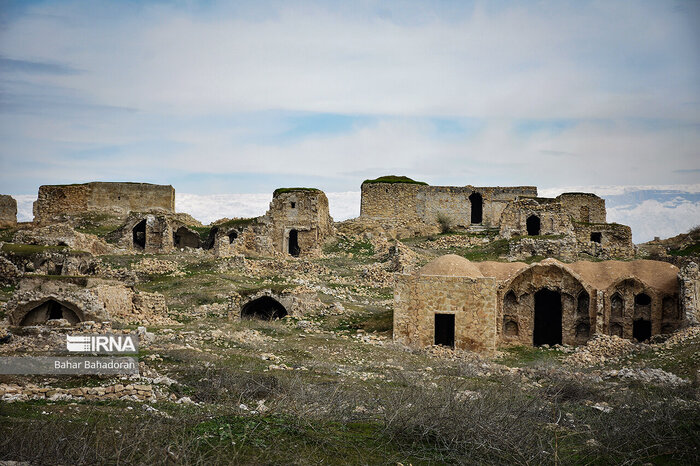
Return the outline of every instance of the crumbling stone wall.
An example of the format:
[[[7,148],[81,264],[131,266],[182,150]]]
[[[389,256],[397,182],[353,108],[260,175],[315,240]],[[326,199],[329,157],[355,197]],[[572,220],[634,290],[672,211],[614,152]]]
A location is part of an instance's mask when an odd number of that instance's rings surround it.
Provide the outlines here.
[[[604,259],[623,258],[632,258],[635,254],[635,249],[632,239],[632,232],[629,226],[612,223],[582,223],[574,222],[574,231],[578,245],[579,252],[587,254],[593,257]]]
[[[281,305],[288,316],[298,318],[318,312],[324,306],[314,291],[301,288],[300,290],[295,289],[287,290],[280,292],[274,292],[269,289],[262,290],[250,295],[243,297],[235,293],[229,297],[229,303],[228,307],[229,319],[240,318],[245,317],[241,314],[245,306],[263,298],[269,298],[275,301]]]
[[[87,252],[96,255],[114,253],[115,248],[96,236],[76,231],[68,224],[60,223],[62,224],[54,224],[36,228],[19,230],[12,239],[15,243],[50,246],[66,246],[74,250]]]
[[[16,200],[9,195],[0,195],[0,228],[4,228],[13,227],[17,225],[17,204]]]
[[[409,346],[420,347],[433,345],[435,341],[435,314],[455,314],[455,348],[479,351],[490,351],[495,349],[497,340],[496,333],[497,295],[495,278],[482,278],[439,276],[397,275],[394,302],[394,319],[393,330],[394,340]]]
[[[564,193],[556,198],[562,205],[562,207],[576,222],[591,223],[606,223],[606,213],[605,200],[592,193]]]
[[[571,218],[560,202],[549,198],[525,198],[510,203],[504,210],[501,216],[500,231],[500,236],[504,238],[510,238],[514,236],[528,236],[528,218],[535,217],[539,219],[539,231],[536,235],[548,235],[573,234],[573,227]]]
[[[159,253],[172,251],[174,247],[173,234],[180,225],[172,221],[169,215],[161,214],[147,214],[131,212],[121,227],[108,235],[111,240],[115,242],[121,248],[148,253]]]
[[[34,204],[34,220],[38,223],[50,222],[53,218],[62,214],[74,214],[86,212],[110,212],[124,214],[134,211],[146,212],[159,210],[172,213],[176,210],[174,205],[175,193],[174,188],[169,185],[157,185],[145,183],[128,183],[90,182],[92,183],[69,185],[44,185],[40,187],[37,200]]]
[[[332,219],[329,213],[328,200],[325,194],[320,190],[307,188],[286,188],[276,190],[268,211],[265,215],[244,223],[220,224],[215,235],[214,245],[215,253],[219,256],[229,256],[239,254],[254,254],[271,255],[278,254],[305,257],[316,257],[322,254],[322,246],[335,232]],[[294,245],[294,235],[296,235],[296,249]]]
[[[691,262],[681,268],[679,275],[680,285],[680,296],[682,313],[682,317],[688,325],[700,325],[700,268],[695,262]]]
[[[416,236],[436,233],[440,231],[438,216],[446,216],[456,228],[483,227],[498,227],[501,214],[510,201],[514,200],[519,196],[537,196],[537,187],[526,186],[518,187],[467,187],[431,186],[408,183],[364,183],[361,187],[361,219],[380,221],[388,229],[396,229],[398,237]],[[472,202],[469,197],[477,192],[482,198],[482,221],[472,225]]]

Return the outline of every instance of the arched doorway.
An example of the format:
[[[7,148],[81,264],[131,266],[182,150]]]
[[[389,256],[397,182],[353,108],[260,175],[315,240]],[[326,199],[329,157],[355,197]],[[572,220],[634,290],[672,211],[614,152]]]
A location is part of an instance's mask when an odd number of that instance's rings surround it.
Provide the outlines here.
[[[288,253],[297,258],[300,254],[300,248],[298,242],[298,232],[295,228],[289,231],[288,246]]]
[[[534,346],[562,344],[562,310],[561,293],[544,288],[535,293],[533,342]]]
[[[256,318],[266,320],[270,320],[282,318],[288,314],[284,306],[277,300],[268,296],[263,296],[253,300],[244,305],[241,311],[241,317],[246,318]]]
[[[535,215],[531,215],[526,219],[527,234],[530,236],[536,236],[540,234],[540,218]]]
[[[173,233],[173,239],[174,247],[179,248],[189,247],[194,248],[199,248],[201,244],[200,243],[200,238],[198,234],[189,230],[187,227],[182,226]]]
[[[213,248],[215,244],[217,233],[218,235],[219,228],[215,226],[215,227],[211,228],[206,241],[203,246],[203,249],[209,250]]]
[[[229,243],[230,244],[231,244],[236,240],[238,236],[238,232],[236,230],[232,230],[232,231],[228,233]]]
[[[635,295],[634,304],[633,339],[641,342],[650,338],[652,334],[651,313],[651,298],[645,292]]]
[[[483,198],[480,193],[474,192],[469,196],[469,200],[471,205],[471,213],[470,224],[481,224],[483,220]]]
[[[133,244],[135,248],[145,249],[146,243],[146,219],[144,219],[139,222],[133,227],[132,232]]]
[[[50,298],[49,300],[39,303],[24,316],[20,322],[20,326],[40,325],[45,323],[49,320],[64,319],[73,324],[79,323],[81,320],[77,313],[72,309],[61,303]]]

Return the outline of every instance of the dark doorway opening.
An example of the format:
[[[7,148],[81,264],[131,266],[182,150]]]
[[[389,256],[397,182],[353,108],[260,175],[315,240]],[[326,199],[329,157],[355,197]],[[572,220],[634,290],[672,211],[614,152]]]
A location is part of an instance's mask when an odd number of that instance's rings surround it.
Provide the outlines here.
[[[233,230],[234,231],[229,232],[228,236],[229,240],[229,244],[231,244],[237,239],[238,235],[237,231]]]
[[[638,319],[633,322],[633,338],[639,342],[643,342],[651,337],[651,321],[643,319]]]
[[[300,248],[298,242],[298,230],[293,229],[289,231],[288,246],[288,251],[291,256],[298,257],[300,254]]]
[[[560,293],[546,289],[542,289],[535,294],[534,324],[533,339],[533,345],[538,346],[546,344],[553,345],[562,343],[562,310],[561,297]]]
[[[245,318],[256,318],[266,320],[271,320],[285,317],[288,313],[283,305],[273,298],[267,296],[263,296],[252,301],[243,306],[241,312],[241,316]]]
[[[602,233],[600,232],[592,232],[590,235],[590,241],[598,243],[601,243],[602,239]]]
[[[473,224],[478,224],[482,223],[483,219],[483,198],[481,194],[477,192],[470,194],[469,199],[471,206],[471,217],[470,222]]]
[[[526,219],[527,234],[530,236],[536,236],[540,234],[540,219],[537,215],[532,215]]]
[[[454,348],[455,326],[455,314],[435,314],[435,345],[442,345]]]
[[[218,234],[219,228],[217,227],[213,227],[210,231],[206,241],[203,248],[209,250],[213,248],[215,243],[217,232]]]
[[[21,326],[34,325],[40,325],[45,323],[49,320],[66,319],[69,323],[74,324],[78,323],[81,320],[75,311],[61,304],[61,303],[51,299],[39,304],[24,316],[20,324]]]
[[[194,248],[199,248],[201,245],[200,238],[199,234],[193,232],[186,228],[187,227],[182,226],[176,230],[173,234],[173,239],[174,247],[179,248],[189,247]]]
[[[133,246],[141,249],[145,249],[146,243],[146,219],[144,219],[138,223],[134,226],[132,231],[133,239]]]

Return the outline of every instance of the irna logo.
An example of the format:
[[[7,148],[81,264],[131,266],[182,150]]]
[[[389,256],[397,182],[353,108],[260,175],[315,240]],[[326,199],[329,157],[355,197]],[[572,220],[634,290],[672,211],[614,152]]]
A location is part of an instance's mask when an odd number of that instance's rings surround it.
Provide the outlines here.
[[[96,353],[106,353],[110,354],[121,353],[136,353],[138,348],[138,337],[135,335],[115,335],[109,334],[107,335],[67,335],[66,347],[69,352]]]

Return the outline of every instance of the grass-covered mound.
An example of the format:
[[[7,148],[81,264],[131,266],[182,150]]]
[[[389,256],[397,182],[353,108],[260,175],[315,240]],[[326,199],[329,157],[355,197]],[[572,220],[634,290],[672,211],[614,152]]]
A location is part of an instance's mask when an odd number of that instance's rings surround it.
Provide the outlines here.
[[[296,187],[292,187],[290,188],[280,188],[276,189],[273,193],[273,197],[275,197],[279,195],[280,194],[294,192],[321,192],[320,190],[316,188]]]
[[[362,184],[387,183],[391,184],[398,183],[413,184],[424,185],[428,185],[428,183],[420,181],[417,181],[405,176],[387,175],[389,176],[382,176],[375,179],[369,179],[365,180]]]

